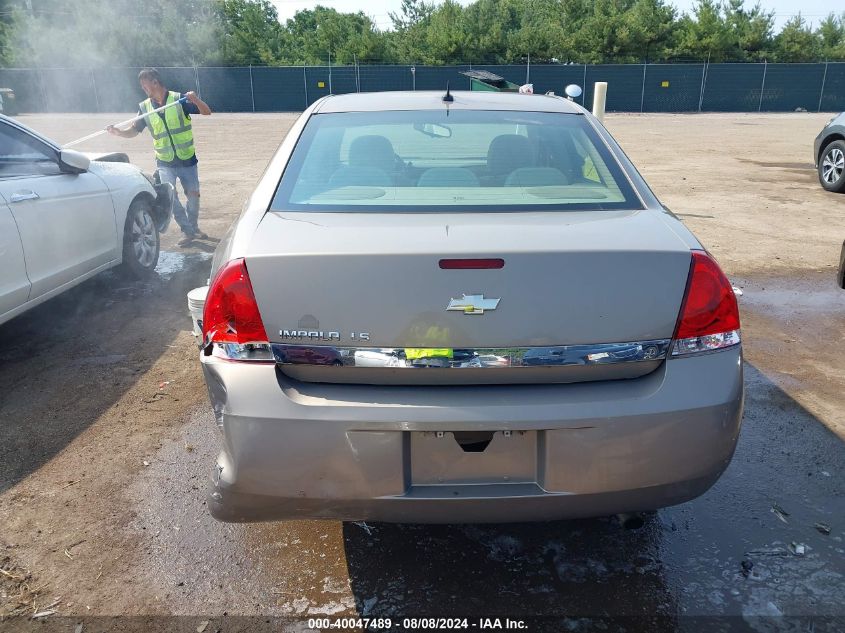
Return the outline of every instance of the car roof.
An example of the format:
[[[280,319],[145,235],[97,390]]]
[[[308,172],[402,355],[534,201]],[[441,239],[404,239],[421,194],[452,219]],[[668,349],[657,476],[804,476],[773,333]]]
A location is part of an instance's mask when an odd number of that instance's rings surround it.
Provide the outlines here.
[[[423,110],[439,110],[447,107],[454,110],[518,111],[583,114],[583,108],[569,100],[558,96],[544,95],[529,95],[514,93],[474,91],[451,91],[454,101],[447,103],[443,101],[444,91],[399,91],[368,93],[352,93],[327,97],[315,107],[314,113],[365,112]]]

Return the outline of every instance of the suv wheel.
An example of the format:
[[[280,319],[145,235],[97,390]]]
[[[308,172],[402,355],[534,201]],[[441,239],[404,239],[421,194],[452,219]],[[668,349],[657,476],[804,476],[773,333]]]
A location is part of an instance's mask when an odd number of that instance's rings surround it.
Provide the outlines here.
[[[818,174],[820,183],[825,190],[840,193],[845,192],[845,141],[837,140],[826,146],[822,152],[818,167]]]

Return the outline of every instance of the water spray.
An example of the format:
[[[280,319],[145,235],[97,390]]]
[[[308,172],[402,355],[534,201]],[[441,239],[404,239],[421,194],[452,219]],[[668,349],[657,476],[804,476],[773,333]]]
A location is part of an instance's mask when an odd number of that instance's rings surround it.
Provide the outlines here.
[[[183,97],[178,100],[155,109],[149,112],[115,124],[109,127],[121,128],[144,118],[150,114],[157,113],[174,106],[184,104],[188,101],[187,97]],[[107,132],[107,128],[105,128],[96,132],[62,145],[65,149],[101,135]]]

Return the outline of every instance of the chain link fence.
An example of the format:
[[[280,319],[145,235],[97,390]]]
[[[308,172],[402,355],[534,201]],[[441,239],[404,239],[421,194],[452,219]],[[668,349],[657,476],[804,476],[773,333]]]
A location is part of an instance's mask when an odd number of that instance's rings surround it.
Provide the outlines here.
[[[454,90],[469,89],[469,79],[460,73],[467,70],[487,70],[518,84],[533,83],[535,93],[552,91],[562,95],[566,85],[575,83],[585,88],[580,103],[591,107],[595,82],[605,81],[609,84],[606,107],[609,112],[782,112],[799,110],[836,112],[845,110],[845,62],[811,64],[726,64],[480,65],[424,66],[375,65],[268,67],[200,67],[158,68],[168,88],[182,92],[194,90],[218,112],[259,112],[300,111],[327,94],[403,90],[445,90],[447,84]],[[136,78],[140,68],[45,69],[0,69],[0,87],[14,89],[20,112],[125,112],[137,110],[137,104],[145,98]]]

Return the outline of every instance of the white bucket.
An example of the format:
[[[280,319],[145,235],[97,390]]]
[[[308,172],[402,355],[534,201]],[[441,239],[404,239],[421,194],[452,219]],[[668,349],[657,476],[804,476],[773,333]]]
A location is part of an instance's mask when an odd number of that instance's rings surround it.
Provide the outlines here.
[[[189,311],[193,322],[193,333],[199,344],[201,343],[202,335],[202,324],[204,305],[208,291],[208,286],[192,289],[187,295]]]

